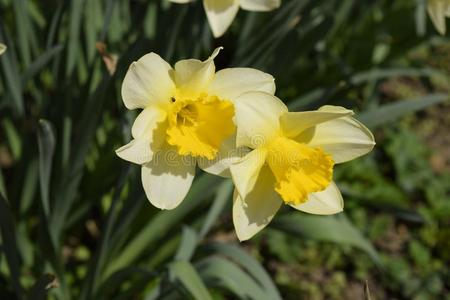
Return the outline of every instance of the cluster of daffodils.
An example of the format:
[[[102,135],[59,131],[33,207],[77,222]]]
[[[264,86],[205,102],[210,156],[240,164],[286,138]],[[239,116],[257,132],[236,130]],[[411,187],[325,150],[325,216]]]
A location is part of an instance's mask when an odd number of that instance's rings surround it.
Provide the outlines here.
[[[428,0],[427,3],[427,7],[428,13],[435,27],[440,34],[444,35],[446,31],[446,17],[450,17],[450,0]]]
[[[223,35],[231,24],[238,13],[239,8],[250,11],[270,11],[279,7],[281,0],[203,0],[203,5],[214,37],[219,37]],[[188,3],[195,0],[168,0],[177,3]]]
[[[155,53],[147,54],[131,65],[124,79],[122,93],[124,104],[129,109],[142,109],[131,129],[133,140],[115,151],[119,157],[142,166],[142,183],[147,197],[152,204],[161,209],[175,209],[185,197],[191,185],[195,174],[196,166],[211,174],[232,178],[235,186],[233,201],[233,220],[238,238],[242,241],[250,238],[270,222],[283,203],[303,212],[326,215],[340,212],[343,208],[343,199],[332,178],[334,165],[354,159],[371,151],[375,144],[373,136],[365,126],[352,117],[353,111],[337,106],[323,106],[318,111],[290,112],[282,101],[274,96],[275,86],[273,76],[252,68],[228,68],[216,72],[214,61],[219,52],[219,47],[206,61],[191,59],[178,61],[173,68]]]

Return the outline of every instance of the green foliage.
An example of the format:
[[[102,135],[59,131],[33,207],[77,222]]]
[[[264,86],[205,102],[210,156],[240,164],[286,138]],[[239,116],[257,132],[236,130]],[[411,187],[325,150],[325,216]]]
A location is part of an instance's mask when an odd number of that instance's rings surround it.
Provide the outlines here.
[[[363,291],[363,282],[369,281],[373,298],[434,299],[449,294],[450,174],[446,171],[439,173],[428,164],[431,150],[418,135],[420,118],[414,117],[414,113],[436,105],[447,109],[449,59],[438,52],[449,45],[445,37],[437,38],[432,28],[427,28],[424,5],[414,1],[284,0],[280,9],[268,13],[240,12],[228,33],[221,39],[213,40],[200,1],[179,6],[162,0],[74,0],[68,1],[0,0],[0,41],[9,47],[0,58],[0,299],[236,299],[338,299],[359,297]],[[376,130],[377,148],[371,155],[336,168],[335,178],[345,197],[346,214],[327,217],[306,215],[285,208],[268,228],[248,243],[236,244],[230,217],[232,187],[229,181],[203,174],[198,177],[185,201],[174,211],[157,211],[146,201],[141,185],[139,168],[117,159],[114,150],[128,140],[135,113],[126,111],[120,96],[121,83],[129,64],[151,50],[172,63],[183,58],[206,58],[217,45],[226,47],[216,60],[218,68],[232,66],[255,67],[273,74],[276,79],[278,96],[294,110],[316,108],[324,104],[343,105],[361,113],[357,116]],[[115,54],[118,58],[116,72],[109,73],[103,60],[114,61]]]

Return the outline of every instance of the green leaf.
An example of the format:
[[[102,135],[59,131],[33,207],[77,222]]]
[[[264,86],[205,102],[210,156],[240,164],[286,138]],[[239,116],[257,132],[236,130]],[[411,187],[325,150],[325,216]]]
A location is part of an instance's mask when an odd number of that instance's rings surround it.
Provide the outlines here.
[[[0,194],[0,229],[2,240],[2,244],[7,263],[9,268],[10,274],[10,278],[12,286],[18,298],[21,299],[23,291],[20,281],[20,273],[19,252],[17,247],[16,234],[12,213],[8,204],[7,200]]]
[[[80,46],[80,30],[84,4],[85,0],[72,0],[70,10],[70,17],[69,38],[68,45],[67,64],[66,75],[69,76],[71,75],[80,54],[78,50]]]
[[[189,262],[181,260],[182,261],[175,261],[169,265],[169,275],[172,281],[176,279],[180,281],[183,285],[195,299],[204,300],[213,300],[205,285],[195,269]]]
[[[319,216],[295,212],[293,212],[276,218],[272,223],[272,226],[277,229],[290,233],[297,237],[307,238],[315,240],[331,242],[339,244],[354,246],[366,252],[377,266],[382,267],[382,264],[378,254],[368,239],[366,239],[354,225],[350,223],[346,216],[342,213],[338,215],[330,216]]]
[[[195,264],[195,266],[203,280],[210,286],[215,286],[225,288],[241,299],[268,300],[271,298],[254,279],[235,264],[228,260],[217,256],[211,256]]]
[[[374,69],[367,71],[361,72],[351,76],[350,81],[351,84],[356,85],[362,84],[367,82],[396,77],[400,77],[404,76],[411,77],[430,77],[434,76],[441,77],[447,76],[442,72],[438,70],[430,68],[393,68],[391,69]]]
[[[52,166],[53,157],[55,145],[55,137],[51,125],[48,121],[41,119],[39,122],[38,138],[39,154],[39,174],[41,193],[41,199],[45,215],[48,217],[50,213],[50,202],[49,198],[50,178]]]
[[[197,245],[198,241],[198,237],[196,232],[192,229],[190,227],[184,226],[182,232],[182,237],[180,245],[175,256],[175,260],[182,260],[189,261],[194,253],[196,245]]]
[[[4,118],[2,121],[2,125],[5,132],[8,143],[13,156],[14,160],[18,160],[21,158],[22,154],[22,141],[20,136],[17,130],[14,125],[9,118]]]
[[[405,115],[424,109],[433,105],[445,102],[449,99],[449,95],[445,94],[434,94],[412,99],[407,99],[388,104],[383,105],[373,110],[367,111],[359,114],[358,119],[367,126],[373,129],[379,126],[396,120]]]
[[[233,185],[231,180],[226,180],[218,187],[216,196],[203,224],[199,234],[200,238],[203,239],[210,230],[213,225],[216,221],[219,216],[222,212],[225,206],[231,199],[231,194],[233,190]]]
[[[13,6],[16,23],[16,26],[18,38],[18,44],[21,56],[23,63],[26,67],[29,65],[31,60],[30,41],[28,33],[29,25],[29,15],[27,9],[27,5],[25,0],[17,0],[13,2]]]
[[[110,241],[113,229],[113,225],[116,218],[116,212],[121,193],[126,182],[126,178],[130,171],[130,167],[128,164],[122,171],[117,183],[112,202],[107,214],[100,242],[95,254],[92,258],[89,266],[88,273],[85,279],[81,294],[79,299],[88,299],[92,298],[91,294],[95,294],[97,290],[99,283],[100,271],[104,266],[110,245]]]
[[[240,248],[236,246],[228,244],[220,243],[212,243],[205,246],[206,250],[210,251],[215,254],[220,254],[226,256],[240,265],[255,278],[262,287],[267,295],[274,300],[278,299],[282,299],[280,294],[275,284],[272,280],[270,276],[257,260]]]
[[[62,45],[58,45],[48,49],[35,60],[33,62],[25,72],[22,76],[22,84],[25,86],[28,81],[30,80],[40,72],[51,60],[63,50],[63,46]]]
[[[22,92],[22,87],[20,77],[18,64],[13,45],[10,43],[8,43],[8,49],[0,58],[0,60],[4,74],[8,91],[12,97],[13,103],[13,107],[15,111],[19,116],[23,115],[24,111],[24,104]],[[11,39],[5,39],[2,34],[2,30],[0,30],[0,41],[8,41]]]
[[[179,224],[184,217],[200,204],[202,200],[214,193],[217,184],[220,178],[204,174],[194,182],[188,195],[176,209],[169,211],[163,211],[156,214],[143,228],[140,232],[136,233],[132,239],[127,244],[125,248],[121,250],[118,256],[111,261],[104,273],[103,278],[107,278],[111,274],[120,269],[131,264],[135,260],[145,251],[149,251],[150,247],[157,241],[166,235],[169,230]]]

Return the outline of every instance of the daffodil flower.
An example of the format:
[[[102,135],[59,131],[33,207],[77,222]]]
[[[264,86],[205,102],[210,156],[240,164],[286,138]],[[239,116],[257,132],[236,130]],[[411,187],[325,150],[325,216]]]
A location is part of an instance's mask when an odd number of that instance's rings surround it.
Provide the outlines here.
[[[427,7],[428,13],[435,27],[440,34],[443,35],[446,33],[446,17],[450,17],[450,0],[428,0],[427,3]]]
[[[6,45],[5,45],[1,43],[0,44],[0,55],[1,55],[5,52],[7,48]]]
[[[125,160],[142,165],[142,183],[148,199],[155,206],[162,209],[173,209],[183,200],[191,185],[197,164],[205,171],[218,175],[227,176],[227,167],[232,160],[238,158],[241,154],[232,151],[235,147],[235,126],[233,120],[235,112],[233,102],[241,94],[251,91],[262,91],[272,94],[276,91],[273,76],[257,70],[248,68],[229,68],[215,72],[214,59],[219,52],[219,48],[205,61],[191,59],[178,61],[173,68],[159,56],[154,53],[147,54],[131,65],[124,79],[122,87],[122,96],[125,106],[129,109],[143,109],[135,120],[131,130],[133,140],[115,151],[117,155]]]
[[[371,151],[375,144],[373,136],[365,126],[352,117],[353,112],[342,107],[334,106],[323,106],[318,111],[289,112],[283,102],[274,96],[263,92],[250,92],[240,96],[235,100],[237,134],[236,143],[238,147],[245,146],[252,150],[242,158],[230,166],[231,175],[236,188],[233,201],[233,221],[238,238],[242,241],[250,238],[269,223],[283,203],[303,212],[323,215],[334,214],[343,210],[343,200],[338,188],[332,179],[334,165],[354,159]]]
[[[214,37],[219,37],[223,35],[232,23],[237,14],[239,7],[245,10],[252,11],[257,11],[261,12],[274,10],[280,6],[281,0],[203,0],[203,5]],[[177,3],[188,3],[195,0],[168,0]]]

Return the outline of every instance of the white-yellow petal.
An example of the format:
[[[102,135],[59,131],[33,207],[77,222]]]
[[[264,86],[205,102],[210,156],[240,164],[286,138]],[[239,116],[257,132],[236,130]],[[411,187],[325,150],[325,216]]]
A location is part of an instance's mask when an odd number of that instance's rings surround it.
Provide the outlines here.
[[[177,87],[184,97],[197,97],[201,92],[206,92],[214,77],[215,69],[214,59],[222,48],[221,47],[216,49],[210,57],[206,60],[202,61],[195,59],[190,59],[178,61],[175,65],[174,79]]]
[[[440,34],[444,35],[446,31],[446,21],[445,19],[448,8],[448,4],[449,5],[447,0],[428,0],[427,3],[427,7],[428,13],[435,27]]]
[[[240,0],[240,7],[245,10],[254,11],[270,11],[275,9],[279,7],[281,3],[281,0]]]
[[[338,213],[343,211],[344,204],[342,196],[338,188],[334,182],[331,182],[329,186],[323,191],[310,194],[306,202],[299,205],[290,205],[294,208],[304,212],[313,214],[322,215],[329,215]]]
[[[288,112],[284,114],[280,117],[280,121],[283,132],[286,136],[292,138],[298,135],[306,129],[314,126],[321,123],[335,119],[347,116],[353,115],[353,111],[345,109],[346,108],[335,106],[325,106],[315,111],[293,112]]]
[[[214,37],[219,37],[223,35],[233,21],[238,11],[239,7],[239,0],[204,0],[203,2],[205,10],[211,29],[213,33]]]
[[[254,91],[266,92],[273,95],[275,92],[275,80],[271,75],[255,69],[249,68],[228,68],[218,71],[215,75],[214,79],[209,87],[209,94],[218,96],[219,98],[232,101],[244,93]]]
[[[205,158],[198,158],[197,161],[198,164],[201,169],[209,173],[223,177],[231,177],[231,174],[229,170],[230,166],[238,161],[248,153],[249,149],[244,147],[236,148],[235,144],[236,136],[232,134],[232,136],[226,139],[221,146],[217,155],[213,160],[209,160]]]
[[[169,0],[169,2],[184,4],[187,3],[193,2],[196,0]]]
[[[237,236],[240,241],[248,240],[270,223],[283,202],[274,189],[274,179],[269,167],[264,167],[259,174],[257,181],[253,189],[247,194],[245,198],[241,197],[237,191],[235,190],[233,202],[233,222]]]
[[[267,153],[265,149],[255,149],[246,155],[239,161],[231,165],[230,168],[231,175],[235,186],[240,195],[245,198],[248,193],[252,191],[256,182],[261,169],[264,165]]]
[[[168,210],[176,208],[186,196],[192,183],[195,173],[195,160],[187,156],[179,156],[174,150],[165,150],[158,153],[152,161],[142,166],[142,182],[145,193],[148,199],[155,207]]]
[[[234,101],[235,105],[235,120],[237,128],[237,135],[236,144],[238,147],[243,146],[247,146],[251,148],[257,148],[263,146],[270,141],[276,136],[280,134],[280,124],[279,120],[280,116],[288,111],[286,105],[278,98],[270,94],[262,92],[249,92],[241,95]]]
[[[123,159],[138,164],[143,164],[148,162],[152,159],[153,155],[160,147],[165,140],[166,116],[165,112],[155,107],[148,107],[141,112],[136,119],[132,127],[132,136],[135,138],[129,143],[116,150],[116,154]]]
[[[158,126],[162,126],[161,123],[165,121],[167,115],[165,111],[158,108],[158,107],[151,106],[146,108],[138,115],[133,124],[132,129],[132,135],[134,139],[143,137],[149,138],[153,138],[153,131],[157,129]],[[162,139],[166,138],[163,136],[158,136],[158,138]]]
[[[1,55],[5,52],[7,48],[6,45],[5,45],[1,43],[0,44],[0,55]]]
[[[316,147],[320,147],[327,153],[331,154],[335,163],[342,163],[354,159],[371,151],[375,144],[374,138],[371,132],[362,123],[351,117],[344,117],[319,124],[306,130],[296,137],[297,141],[308,144],[309,146]]]
[[[122,86],[122,96],[125,106],[129,109],[144,108],[151,105],[163,105],[170,103],[170,99],[176,89],[170,75],[171,69],[170,65],[166,62],[158,55],[154,53],[150,53],[145,55],[137,61],[131,64],[125,76]]]
[[[149,162],[153,156],[153,152],[151,146],[151,142],[149,138],[141,138],[139,139],[135,139],[130,142],[116,150],[116,154],[121,158],[127,161],[138,164],[143,164]]]

